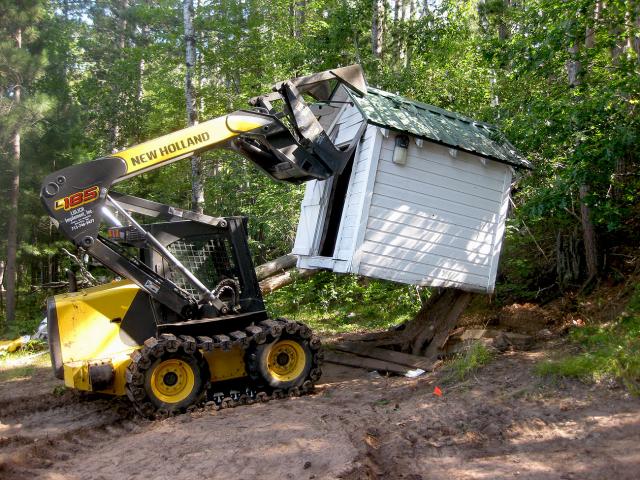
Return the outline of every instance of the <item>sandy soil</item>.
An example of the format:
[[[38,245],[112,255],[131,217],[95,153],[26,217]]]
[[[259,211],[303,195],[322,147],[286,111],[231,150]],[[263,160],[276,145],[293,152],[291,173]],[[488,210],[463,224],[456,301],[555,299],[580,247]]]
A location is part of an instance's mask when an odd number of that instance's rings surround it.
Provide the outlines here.
[[[57,383],[48,368],[37,368],[31,376],[0,383],[0,478],[7,480],[30,478],[45,479],[255,479],[494,479],[507,478],[542,479],[640,479],[640,401],[619,388],[588,386],[575,382],[547,383],[532,374],[532,366],[548,352],[543,346],[534,351],[506,353],[464,383],[443,386],[440,373],[422,379],[376,378],[364,371],[329,365],[315,395],[218,411],[202,411],[153,422],[132,416],[124,400],[80,396],[73,393],[53,394]],[[438,397],[432,391],[440,385],[444,396]]]

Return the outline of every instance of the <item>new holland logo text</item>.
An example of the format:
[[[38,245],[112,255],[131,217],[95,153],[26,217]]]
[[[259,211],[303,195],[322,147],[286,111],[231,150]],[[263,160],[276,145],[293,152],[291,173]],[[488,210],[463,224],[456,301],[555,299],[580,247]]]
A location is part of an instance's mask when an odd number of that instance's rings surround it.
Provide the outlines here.
[[[93,186],[81,191],[77,192],[55,201],[55,210],[63,209],[66,211],[91,202],[97,199],[99,195],[99,186]]]
[[[210,139],[210,135],[207,131],[203,133],[182,139],[153,150],[134,156],[132,156],[130,160],[132,165],[135,166],[155,160],[159,158],[165,157],[180,151],[199,144],[205,142]]]

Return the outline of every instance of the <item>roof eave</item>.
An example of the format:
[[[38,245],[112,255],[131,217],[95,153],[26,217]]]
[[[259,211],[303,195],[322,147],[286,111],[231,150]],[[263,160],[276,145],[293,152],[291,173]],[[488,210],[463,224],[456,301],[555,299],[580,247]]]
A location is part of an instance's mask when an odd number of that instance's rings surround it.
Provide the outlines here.
[[[360,107],[358,107],[368,124],[381,128],[400,133],[402,133],[436,144],[474,155],[511,166],[515,168],[523,168],[529,170],[533,170],[533,167],[529,161],[521,157],[517,157],[517,160],[511,161],[499,158],[489,154],[482,154],[476,151],[459,146],[444,142],[435,140],[425,136],[417,135],[411,132],[373,121],[367,117]]]

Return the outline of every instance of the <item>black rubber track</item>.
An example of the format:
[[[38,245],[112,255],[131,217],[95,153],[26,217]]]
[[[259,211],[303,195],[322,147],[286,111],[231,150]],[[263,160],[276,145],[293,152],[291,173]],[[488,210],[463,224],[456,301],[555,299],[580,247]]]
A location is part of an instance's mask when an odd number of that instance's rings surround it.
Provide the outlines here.
[[[132,361],[126,372],[126,394],[141,415],[150,418],[162,418],[186,410],[196,409],[202,401],[207,400],[204,408],[223,409],[256,402],[265,402],[272,399],[303,395],[312,392],[321,375],[322,356],[320,339],[312,333],[311,329],[302,323],[283,319],[264,321],[248,327],[243,331],[232,331],[225,335],[191,337],[187,336],[177,337],[171,334],[163,334],[158,338],[150,338],[145,341],[143,347],[131,354]],[[245,351],[245,364],[248,375],[242,379],[242,387],[238,388],[237,383],[233,393],[229,391],[213,399],[202,397],[189,406],[173,412],[157,408],[150,400],[144,387],[145,374],[153,362],[167,352],[181,352],[185,354],[200,356],[198,352],[208,352],[217,349],[228,351],[236,345]],[[288,338],[295,338],[307,345],[312,354],[312,363],[307,376],[296,386],[286,389],[274,389],[261,379],[255,353],[258,345],[274,342],[284,334]],[[208,391],[216,390],[216,384],[210,384]]]

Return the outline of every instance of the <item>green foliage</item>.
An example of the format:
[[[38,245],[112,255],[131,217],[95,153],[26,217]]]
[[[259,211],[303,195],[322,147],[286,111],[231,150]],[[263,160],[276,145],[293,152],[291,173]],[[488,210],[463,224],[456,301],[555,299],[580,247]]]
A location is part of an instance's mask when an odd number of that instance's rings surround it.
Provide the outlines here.
[[[4,370],[0,370],[0,382],[5,382],[13,380],[32,376],[36,368],[31,365],[27,365],[25,366],[19,366]]]
[[[353,275],[339,275],[327,272],[320,272],[311,278],[297,280],[292,284],[274,292],[265,298],[269,313],[275,317],[283,317],[303,321],[319,332],[326,333],[340,333],[358,331],[365,329],[376,329],[389,328],[410,318],[421,308],[420,294],[412,287],[379,280],[367,279]],[[421,294],[426,297],[428,291]]]
[[[543,361],[537,367],[537,371],[540,375],[549,376],[572,377],[589,382],[598,382],[613,378],[620,380],[633,394],[640,395],[640,284],[638,284],[625,312],[613,322],[603,325],[592,325],[574,329],[570,332],[569,339],[570,344],[576,348],[578,352],[560,359]]]
[[[590,207],[603,250],[622,240],[637,244],[640,120],[640,65],[631,36],[639,35],[629,22],[635,15],[624,0],[607,1],[596,21],[593,2],[581,0],[535,0],[524,2],[449,0],[422,4],[411,18],[394,19],[393,3],[386,2],[382,56],[373,55],[371,36],[373,2],[366,0],[315,0],[304,2],[255,0],[199,2],[195,16],[197,55],[195,71],[200,121],[246,106],[248,98],[268,91],[274,81],[356,62],[363,65],[369,84],[498,125],[519,150],[533,162],[535,171],[518,179],[514,196],[515,208],[508,227],[497,290],[498,301],[539,299],[556,280],[555,253],[557,237],[580,234],[580,187],[588,184],[590,193],[584,201]],[[20,324],[11,328],[22,332],[31,318],[35,321],[40,300],[29,300],[31,285],[61,279],[67,266],[60,249],[65,245],[45,216],[37,196],[43,176],[70,164],[83,162],[185,126],[184,73],[184,42],[181,2],[174,0],[122,2],[118,0],[72,2],[30,0],[26,2],[0,1],[0,28],[7,33],[22,25],[25,50],[18,52],[10,35],[0,37],[0,158],[4,163],[11,127],[19,123],[23,126],[20,212],[8,212],[7,202],[0,202],[0,226],[11,215],[19,214]],[[248,215],[251,248],[257,265],[291,250],[303,187],[275,184],[232,152],[206,152],[205,212],[215,215]],[[333,330],[357,328],[346,315],[352,312],[366,325],[392,324],[418,304],[409,288],[363,286],[351,277],[329,277],[333,288],[316,279],[270,297],[275,309],[287,313],[287,291],[297,310],[318,319],[331,318]],[[119,190],[169,204],[190,208],[190,166],[185,160],[118,185]],[[9,110],[16,73],[27,80],[21,110]],[[579,61],[578,84],[568,85],[567,64]],[[349,299],[364,297],[362,288],[383,291],[361,304]],[[6,238],[0,238],[0,260],[4,260]],[[592,45],[587,46],[585,32],[591,32]],[[9,174],[0,179],[3,193]]]
[[[490,362],[494,357],[494,353],[487,346],[480,342],[473,342],[463,352],[459,353],[450,361],[445,365],[445,381],[463,381],[479,369]]]
[[[46,298],[51,292],[28,291],[27,289],[21,288],[18,293],[17,300],[16,320],[10,325],[6,325],[4,329],[0,331],[0,338],[4,338],[13,339],[21,335],[29,335],[33,334],[44,317],[45,303]],[[4,311],[0,316],[0,325],[5,325],[4,318]]]

